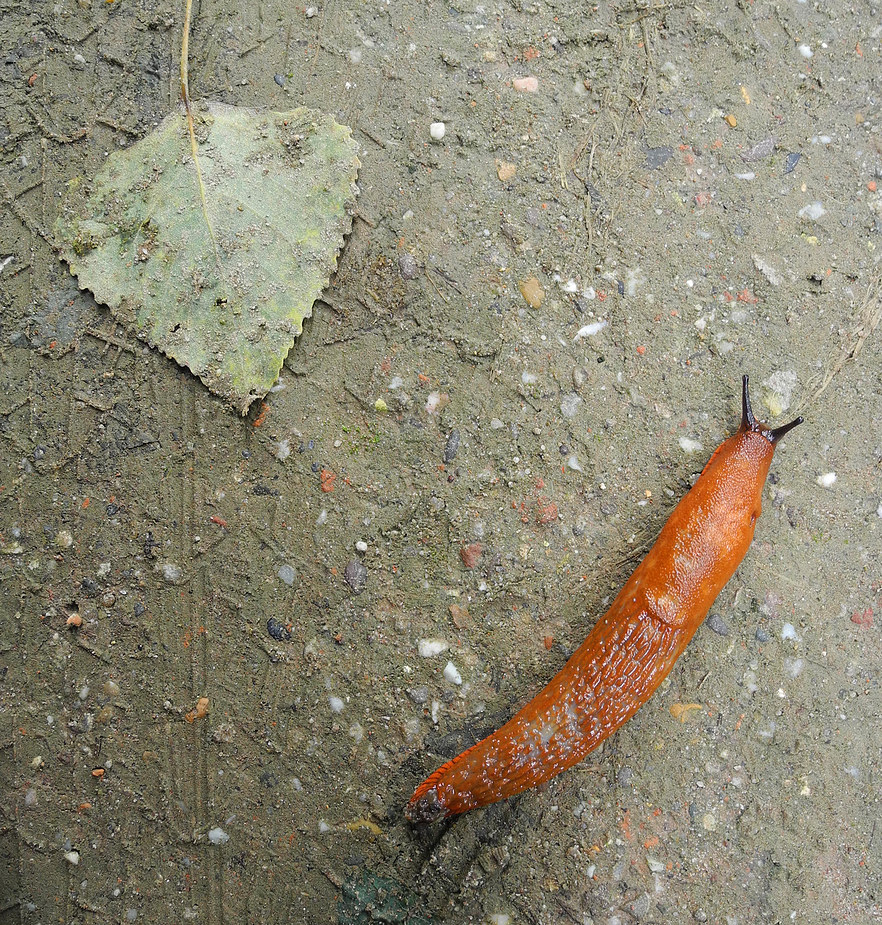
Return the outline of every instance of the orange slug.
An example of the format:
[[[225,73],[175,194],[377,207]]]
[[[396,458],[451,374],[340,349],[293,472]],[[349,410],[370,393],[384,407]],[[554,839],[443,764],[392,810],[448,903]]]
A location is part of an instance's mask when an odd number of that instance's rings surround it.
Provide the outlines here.
[[[591,633],[549,684],[501,728],[441,767],[418,787],[404,811],[411,822],[430,822],[502,800],[545,782],[581,760],[623,724],[649,699],[674,665],[750,547],[761,506],[761,495],[777,442],[803,418],[772,430],[754,418],[748,392],[748,376],[743,376],[742,423],[737,433],[718,446],[693,486],[673,510],[656,541]]]

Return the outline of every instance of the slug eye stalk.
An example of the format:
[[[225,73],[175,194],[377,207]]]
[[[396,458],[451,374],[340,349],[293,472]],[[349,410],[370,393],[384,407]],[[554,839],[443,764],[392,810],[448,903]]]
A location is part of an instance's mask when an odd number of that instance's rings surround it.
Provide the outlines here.
[[[742,421],[741,426],[742,430],[760,433],[773,445],[791,430],[803,422],[803,417],[798,417],[789,423],[774,429],[769,429],[761,422],[757,421],[752,411],[749,393],[749,378],[746,374],[742,376],[743,385],[742,398]]]

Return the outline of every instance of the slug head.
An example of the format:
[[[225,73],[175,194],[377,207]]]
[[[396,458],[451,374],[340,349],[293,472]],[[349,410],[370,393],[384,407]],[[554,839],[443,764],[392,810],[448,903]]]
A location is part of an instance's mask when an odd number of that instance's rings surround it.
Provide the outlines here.
[[[760,434],[774,446],[784,435],[803,422],[803,417],[798,417],[789,423],[773,429],[768,428],[765,424],[756,420],[752,411],[749,394],[749,377],[744,374],[743,379],[742,408],[742,415],[741,430]]]

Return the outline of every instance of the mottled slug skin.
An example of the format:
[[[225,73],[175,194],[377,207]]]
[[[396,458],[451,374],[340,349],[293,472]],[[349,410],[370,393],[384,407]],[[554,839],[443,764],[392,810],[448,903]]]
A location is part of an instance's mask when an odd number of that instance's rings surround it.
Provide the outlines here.
[[[578,762],[631,717],[647,701],[672,668],[748,550],[761,509],[761,496],[777,440],[802,419],[773,431],[753,419],[744,376],[742,427],[716,450],[697,481],[672,512],[655,543],[587,638],[551,682],[504,726],[441,767],[417,788],[405,811],[413,822],[428,822],[505,799],[544,782]]]

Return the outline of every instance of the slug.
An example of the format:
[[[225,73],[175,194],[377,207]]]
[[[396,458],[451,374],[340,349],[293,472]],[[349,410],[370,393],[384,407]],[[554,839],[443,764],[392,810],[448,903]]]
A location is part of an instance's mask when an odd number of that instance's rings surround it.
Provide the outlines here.
[[[410,822],[430,822],[505,799],[549,780],[582,759],[622,725],[649,699],[674,665],[750,547],[761,506],[761,495],[777,442],[802,421],[802,417],[772,430],[752,415],[746,374],[743,379],[741,428],[717,448],[693,486],[673,510],[656,541],[593,630],[549,684],[500,729],[442,766],[417,788],[404,811]]]

